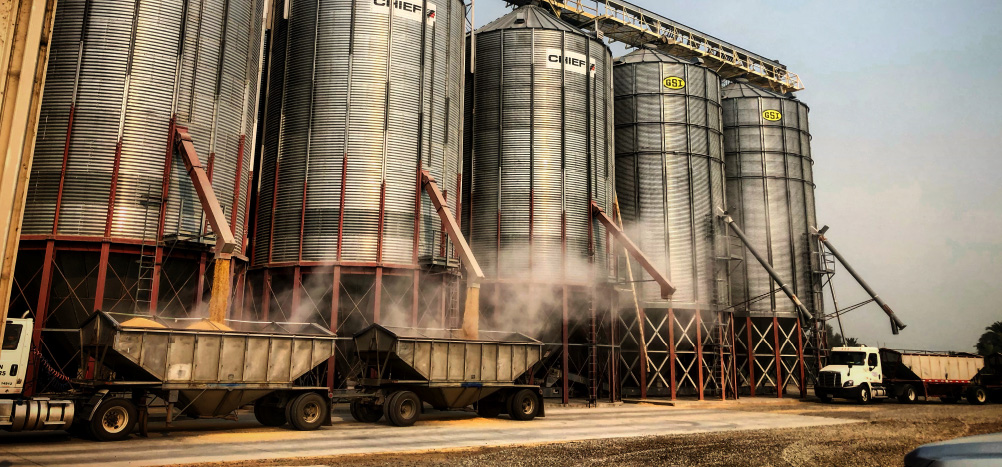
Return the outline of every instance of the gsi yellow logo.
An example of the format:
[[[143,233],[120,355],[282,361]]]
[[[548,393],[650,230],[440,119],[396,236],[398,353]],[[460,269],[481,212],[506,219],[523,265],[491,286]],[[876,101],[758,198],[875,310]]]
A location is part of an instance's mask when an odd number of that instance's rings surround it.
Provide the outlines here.
[[[679,77],[670,76],[663,80],[663,85],[668,88],[675,90],[684,88],[686,84],[685,80]]]
[[[779,121],[782,117],[781,111],[776,110],[766,110],[762,112],[762,116],[765,120],[772,121]]]

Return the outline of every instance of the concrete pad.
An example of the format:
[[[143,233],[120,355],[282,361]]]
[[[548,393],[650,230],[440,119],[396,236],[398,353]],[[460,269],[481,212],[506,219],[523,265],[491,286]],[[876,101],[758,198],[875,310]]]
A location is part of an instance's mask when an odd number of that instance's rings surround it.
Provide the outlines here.
[[[361,424],[338,410],[333,426],[310,432],[301,432],[285,428],[269,428],[258,425],[251,415],[242,415],[238,421],[199,420],[179,423],[173,432],[153,432],[148,439],[138,438],[116,443],[103,443],[76,439],[60,433],[0,434],[0,458],[9,462],[3,466],[77,465],[123,466],[327,456],[345,454],[416,451],[506,445],[533,444],[595,439],[812,426],[849,423],[854,421],[833,418],[711,409],[684,409],[643,404],[630,404],[616,407],[583,408],[547,406],[547,417],[528,422],[513,421],[507,418],[483,419],[470,412],[428,412],[415,426],[402,428],[384,424]]]

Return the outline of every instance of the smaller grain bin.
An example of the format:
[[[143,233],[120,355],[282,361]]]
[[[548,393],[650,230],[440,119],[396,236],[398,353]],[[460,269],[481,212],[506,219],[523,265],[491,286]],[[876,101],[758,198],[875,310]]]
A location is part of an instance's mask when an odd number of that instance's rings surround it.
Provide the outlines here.
[[[815,206],[807,106],[790,95],[783,95],[742,83],[731,83],[723,89],[723,109],[726,179],[728,211],[756,248],[788,284],[813,315],[820,309],[820,287],[814,279],[814,266],[818,260],[818,246],[809,229],[817,225]],[[735,310],[739,315],[797,317],[794,303],[781,294],[770,293],[778,286],[745,248],[740,248],[736,253],[742,260],[731,276],[731,302],[742,305]]]
[[[658,286],[645,274],[639,289],[644,308],[674,308],[711,310],[728,303],[726,269],[717,265],[718,258],[725,257],[726,242],[723,228],[713,212],[725,207],[720,96],[720,80],[717,74],[698,63],[652,50],[640,49],[617,60],[614,66],[616,167],[617,196],[627,232],[660,270],[665,271],[677,290],[670,301],[660,299]]]

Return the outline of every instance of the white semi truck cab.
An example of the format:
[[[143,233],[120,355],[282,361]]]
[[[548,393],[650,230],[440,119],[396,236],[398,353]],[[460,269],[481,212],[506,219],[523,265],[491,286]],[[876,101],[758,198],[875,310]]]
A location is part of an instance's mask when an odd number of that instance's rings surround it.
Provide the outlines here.
[[[22,396],[31,350],[31,338],[33,330],[33,321],[29,319],[7,318],[0,354],[0,429],[11,431],[62,430],[71,427],[74,418],[75,404],[70,400],[56,400],[45,397],[26,397]]]
[[[861,346],[859,347],[837,347],[833,348],[828,360],[828,364],[821,369],[815,391],[816,395],[823,401],[829,401],[834,397],[857,400],[863,403],[869,402],[872,398],[883,398],[887,396],[880,353],[878,348]]]

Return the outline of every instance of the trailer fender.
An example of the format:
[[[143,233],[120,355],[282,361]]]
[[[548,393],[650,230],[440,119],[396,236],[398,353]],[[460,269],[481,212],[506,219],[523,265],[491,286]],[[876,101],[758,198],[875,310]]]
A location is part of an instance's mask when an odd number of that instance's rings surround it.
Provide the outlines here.
[[[541,388],[539,388],[538,391],[537,395],[539,396],[539,410],[538,412],[537,417],[545,417],[545,404]]]
[[[110,392],[108,389],[102,389],[95,392],[88,401],[83,404],[80,411],[81,416],[80,420],[90,422],[93,416],[96,412],[100,404]]]

